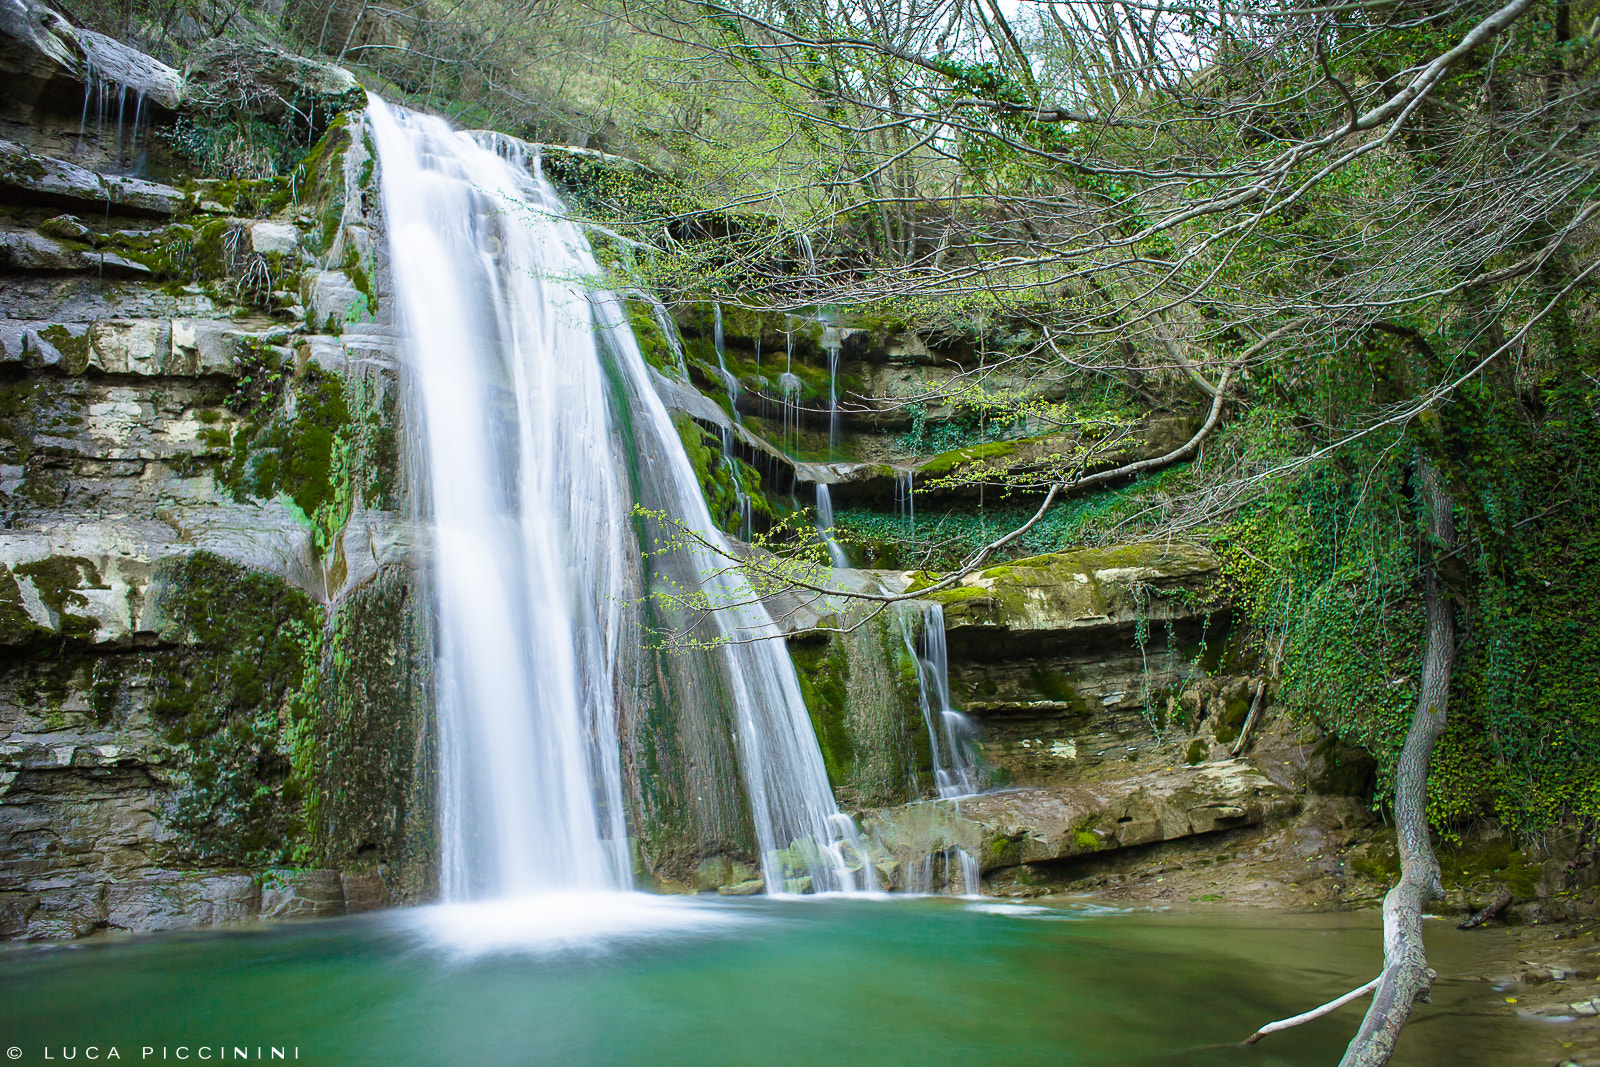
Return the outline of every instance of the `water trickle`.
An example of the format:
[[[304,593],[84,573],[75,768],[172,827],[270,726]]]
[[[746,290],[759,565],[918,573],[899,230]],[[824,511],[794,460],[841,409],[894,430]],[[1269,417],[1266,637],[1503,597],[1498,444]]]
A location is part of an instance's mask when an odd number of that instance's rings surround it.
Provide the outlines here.
[[[819,481],[816,485],[817,531],[827,549],[832,565],[837,568],[845,568],[851,566],[847,555],[832,533],[834,519],[829,486]]]
[[[673,354],[680,380],[687,385],[689,381],[685,351],[675,324],[664,304],[652,294],[642,291],[637,291],[633,294],[645,301],[651,312],[652,317],[658,329],[666,340]]]
[[[914,470],[897,470],[895,476],[895,498],[896,516],[904,518],[908,534],[914,532],[915,524],[914,501]]]
[[[839,330],[834,327],[824,327],[822,345],[826,355],[829,377],[829,459],[833,458],[838,442],[839,433],[837,379],[838,366],[842,344]]]
[[[779,383],[781,395],[781,446],[792,454],[798,454],[801,408],[799,399],[802,386],[801,380],[791,372],[786,371],[780,376]]]
[[[753,507],[751,499],[744,487],[743,469],[736,459],[733,449],[733,427],[723,425],[720,429],[720,439],[723,461],[728,472],[734,492],[736,509],[740,517],[740,538],[747,541],[751,539],[753,522]]]
[[[737,378],[731,374],[726,365],[725,358],[726,353],[722,312],[720,304],[713,303],[714,321],[714,349],[718,365],[718,373],[727,393],[733,418],[737,423],[742,421],[738,408],[738,402],[740,394],[740,386]]]
[[[981,777],[976,762],[975,731],[970,719],[950,705],[948,680],[948,659],[942,605],[935,602],[908,601],[896,606],[903,640],[916,666],[919,686],[919,704],[928,734],[937,791],[941,798],[966,796],[981,791]]]
[[[417,510],[431,533],[429,567],[436,639],[435,685],[439,724],[441,883],[448,901],[547,891],[621,889],[631,884],[617,736],[621,612],[639,598],[630,510],[634,492],[699,538],[676,550],[710,606],[711,660],[731,704],[744,787],[768,891],[874,889],[875,876],[852,822],[838,811],[782,634],[739,570],[730,567],[691,465],[634,339],[621,298],[589,287],[598,270],[588,245],[520,142],[455,132],[442,120],[393,108],[372,96],[369,116],[377,152],[398,329],[404,353]]]
[[[906,864],[904,875],[904,890],[913,894],[947,893],[951,895],[973,897],[981,896],[981,872],[978,862],[972,854],[956,845],[924,856],[914,862]]]

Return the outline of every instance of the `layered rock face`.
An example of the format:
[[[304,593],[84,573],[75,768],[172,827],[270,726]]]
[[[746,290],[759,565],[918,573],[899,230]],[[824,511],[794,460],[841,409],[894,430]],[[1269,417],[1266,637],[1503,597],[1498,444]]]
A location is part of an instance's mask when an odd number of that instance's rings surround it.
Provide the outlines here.
[[[107,144],[138,134],[162,154],[150,129],[109,129],[84,116],[86,95],[114,83],[161,110],[186,107],[178,73],[73,27],[36,5],[11,4],[4,27],[6,141],[0,144],[0,721],[0,937],[73,937],[96,930],[205,925],[255,916],[341,913],[427,893],[428,792],[417,783],[427,737],[416,593],[397,512],[401,487],[395,436],[400,391],[377,293],[367,279],[381,275],[355,178],[366,161],[358,130],[338,124],[295,175],[254,181],[185,180],[175,157],[129,174]],[[203,83],[213,97],[240,69],[217,61]],[[324,78],[354,88],[342,71]]]
[[[1241,830],[1278,824],[1299,812],[1312,779],[1315,732],[1279,721],[1267,730],[1270,683],[1230,660],[1228,605],[1216,597],[1217,564],[1207,550],[1179,545],[1151,544],[1075,551],[1016,561],[970,574],[954,587],[929,594],[944,606],[952,703],[970,716],[991,791],[972,797],[922,800],[863,813],[863,827],[888,858],[887,871],[913,870],[958,848],[972,858],[996,892],[1031,896],[1082,879],[1086,868],[1166,842],[1191,843],[1199,852]],[[1324,774],[1316,787],[1359,793],[1366,784]],[[960,889],[958,872],[950,865],[942,882]],[[902,582],[927,582],[929,575],[902,575]]]

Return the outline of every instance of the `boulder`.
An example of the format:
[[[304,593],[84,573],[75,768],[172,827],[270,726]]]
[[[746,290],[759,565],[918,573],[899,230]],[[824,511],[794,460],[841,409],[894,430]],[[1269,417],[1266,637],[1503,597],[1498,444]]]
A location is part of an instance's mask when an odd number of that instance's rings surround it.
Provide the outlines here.
[[[180,106],[182,80],[178,71],[112,38],[73,26],[64,16],[36,0],[0,0],[0,80],[7,109],[26,117],[39,105],[65,111],[82,102],[85,82],[95,79],[131,90],[155,105],[171,110]]]
[[[33,232],[0,232],[0,271],[91,271],[122,276],[149,276],[152,272],[145,266],[115,253],[79,249]]]
[[[1179,768],[1140,776],[1047,788],[1004,790],[956,800],[925,801],[864,814],[863,828],[878,849],[904,864],[952,848],[960,848],[977,857],[983,871],[1027,863],[1048,862],[1260,824],[1270,817],[1289,815],[1298,809],[1299,799],[1242,761],[1225,761],[1194,768]]]
[[[202,48],[192,59],[185,77],[185,106],[221,113],[250,113],[267,121],[306,126],[309,142],[321,136],[332,117],[342,111],[365,107],[365,91],[348,70],[299,56],[258,40],[220,39]]]

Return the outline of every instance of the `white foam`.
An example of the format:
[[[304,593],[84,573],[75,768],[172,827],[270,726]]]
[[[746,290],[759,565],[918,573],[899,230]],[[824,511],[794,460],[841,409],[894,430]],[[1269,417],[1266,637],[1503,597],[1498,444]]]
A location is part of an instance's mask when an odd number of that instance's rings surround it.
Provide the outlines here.
[[[717,902],[625,892],[559,892],[486,901],[442,904],[395,912],[396,919],[427,947],[461,958],[498,954],[526,954],[550,956],[597,955],[632,946],[715,935],[761,921],[751,910]]]

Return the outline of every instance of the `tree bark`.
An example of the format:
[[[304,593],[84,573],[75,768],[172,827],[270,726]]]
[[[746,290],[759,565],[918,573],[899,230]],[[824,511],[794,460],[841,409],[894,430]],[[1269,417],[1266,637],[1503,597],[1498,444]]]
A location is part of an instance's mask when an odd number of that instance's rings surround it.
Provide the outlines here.
[[[1455,536],[1451,499],[1433,459],[1419,448],[1417,473],[1428,524],[1430,557],[1424,574],[1427,635],[1418,701],[1397,768],[1394,809],[1402,877],[1385,897],[1383,908],[1385,965],[1370,1007],[1359,1030],[1347,1048],[1340,1067],[1380,1067],[1387,1063],[1415,1000],[1428,994],[1434,974],[1428,967],[1422,937],[1422,912],[1429,902],[1443,897],[1439,865],[1431,846],[1426,813],[1426,779],[1431,752],[1447,723],[1447,700],[1456,649],[1452,603],[1438,570],[1438,560],[1452,548]]]

